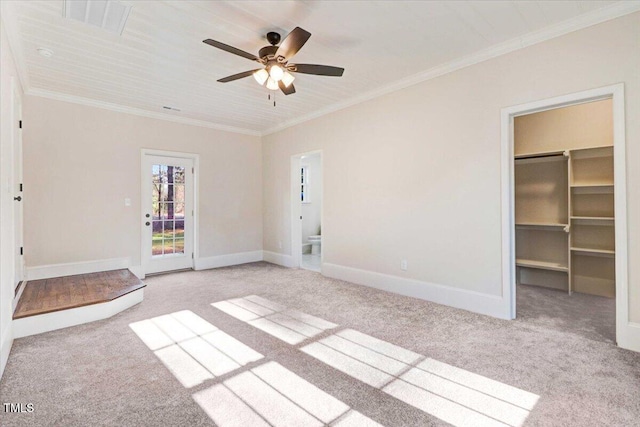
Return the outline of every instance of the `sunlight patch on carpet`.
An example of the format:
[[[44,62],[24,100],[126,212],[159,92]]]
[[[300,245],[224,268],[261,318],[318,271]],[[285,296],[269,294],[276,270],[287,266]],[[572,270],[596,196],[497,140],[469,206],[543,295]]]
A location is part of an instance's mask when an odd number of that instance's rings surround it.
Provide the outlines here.
[[[247,426],[292,426],[316,426],[331,425],[345,427],[358,425],[375,427],[381,425],[354,410],[347,405],[275,362],[269,362],[237,375],[223,382],[194,394],[193,398],[216,424],[222,427]]]
[[[418,354],[354,330],[347,329],[301,348],[303,352],[346,374],[382,391],[408,404],[455,426],[522,426],[530,412],[538,401],[539,396],[488,378]]]
[[[251,295],[243,298],[235,298],[210,304],[214,307],[237,319],[247,323],[289,344],[295,345],[307,339],[318,335],[327,330],[335,328],[339,325],[314,316],[294,310],[289,309],[283,305],[255,295]]]
[[[129,326],[143,342],[173,374],[184,387],[190,388],[202,383],[207,380],[227,374],[249,363],[262,359],[263,355],[222,331],[213,325],[189,310],[177,312],[129,324]]]

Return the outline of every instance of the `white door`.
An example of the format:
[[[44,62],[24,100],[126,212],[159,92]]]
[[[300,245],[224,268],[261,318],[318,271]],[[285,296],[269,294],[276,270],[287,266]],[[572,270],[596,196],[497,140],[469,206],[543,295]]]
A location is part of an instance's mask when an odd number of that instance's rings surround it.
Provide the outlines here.
[[[194,162],[193,158],[172,157],[143,154],[142,159],[142,230],[142,263],[145,274],[191,268],[193,267],[194,223]]]
[[[13,173],[11,185],[13,190],[14,210],[14,251],[15,256],[14,277],[14,290],[24,278],[23,234],[23,214],[22,153],[21,104],[21,98],[16,86],[15,81],[12,80],[13,136],[12,134],[13,150]]]

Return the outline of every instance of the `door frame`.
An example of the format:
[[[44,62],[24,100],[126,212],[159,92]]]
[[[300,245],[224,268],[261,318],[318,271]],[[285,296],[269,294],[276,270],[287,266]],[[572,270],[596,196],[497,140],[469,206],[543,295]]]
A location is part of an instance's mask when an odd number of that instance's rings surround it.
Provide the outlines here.
[[[148,171],[145,168],[144,164],[145,156],[155,156],[180,158],[192,160],[194,169],[193,178],[193,218],[192,222],[193,234],[192,238],[193,242],[191,268],[195,268],[195,261],[198,256],[199,238],[198,240],[199,220],[199,154],[164,150],[141,148],[140,165],[140,204],[140,261],[142,278],[146,276],[145,253],[146,242],[144,230],[145,215],[148,211],[148,207],[145,206],[143,202],[146,184],[144,180],[145,175]]]
[[[515,249],[515,188],[514,165],[514,117],[606,99],[612,99],[613,109],[614,182],[615,235],[616,313],[616,341],[620,347],[640,351],[640,325],[629,321],[627,221],[625,110],[624,97],[624,83],[612,85],[504,108],[501,112],[501,173],[502,261],[502,287],[505,318],[512,319],[516,318]]]
[[[300,220],[302,204],[300,200],[299,179],[300,179],[301,157],[319,154],[320,158],[321,189],[320,198],[321,209],[320,214],[320,220],[324,236],[324,189],[325,187],[323,159],[323,150],[314,150],[306,152],[295,154],[291,156],[290,171],[290,191],[291,197],[290,201],[291,207],[291,244],[292,268],[301,268],[302,254],[302,220]],[[325,252],[323,247],[321,251],[321,272],[324,264],[324,256]]]
[[[24,254],[19,252],[19,248],[24,246],[24,193],[21,187],[23,182],[23,163],[22,130],[18,124],[22,119],[22,98],[17,85],[15,78],[11,77],[11,105],[12,113],[11,124],[12,134],[11,161],[12,167],[10,180],[11,184],[11,197],[21,197],[22,201],[13,201],[12,214],[13,216],[12,245],[14,257],[13,260],[13,278],[12,278],[14,290],[18,287],[21,282],[25,280],[25,269]]]

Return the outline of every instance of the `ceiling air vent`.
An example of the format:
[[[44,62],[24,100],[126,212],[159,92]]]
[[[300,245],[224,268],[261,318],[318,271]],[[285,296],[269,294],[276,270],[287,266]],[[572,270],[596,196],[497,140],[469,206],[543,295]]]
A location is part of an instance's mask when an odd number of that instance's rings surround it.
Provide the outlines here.
[[[119,35],[122,34],[131,6],[125,5],[118,1],[110,0],[64,0],[64,17],[79,21],[90,25],[95,26]]]

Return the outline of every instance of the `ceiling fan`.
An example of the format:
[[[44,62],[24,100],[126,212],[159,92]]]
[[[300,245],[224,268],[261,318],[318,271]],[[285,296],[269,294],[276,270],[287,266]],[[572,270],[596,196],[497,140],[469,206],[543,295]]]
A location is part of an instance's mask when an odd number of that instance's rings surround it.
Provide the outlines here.
[[[295,93],[295,88],[293,84],[295,77],[292,73],[299,73],[326,76],[341,77],[345,68],[313,64],[299,64],[289,63],[292,57],[300,50],[312,34],[299,27],[297,27],[287,35],[279,46],[281,38],[280,34],[276,32],[268,32],[266,36],[268,41],[272,45],[261,48],[257,56],[247,52],[212,39],[207,39],[202,42],[233,54],[243,57],[261,64],[262,68],[247,71],[222,78],[217,81],[224,83],[244,78],[252,75],[260,85],[265,85],[270,90],[281,90],[286,96]]]

